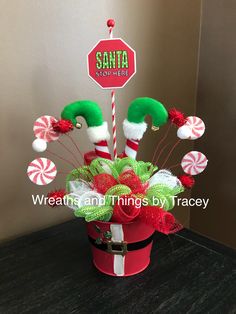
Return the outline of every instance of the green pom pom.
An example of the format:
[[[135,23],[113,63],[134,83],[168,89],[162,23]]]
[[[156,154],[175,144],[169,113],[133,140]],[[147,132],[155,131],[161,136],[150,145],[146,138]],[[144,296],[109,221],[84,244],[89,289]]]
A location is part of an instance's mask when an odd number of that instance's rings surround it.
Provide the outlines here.
[[[168,113],[164,106],[161,103],[154,99],[146,97],[142,97],[144,98],[137,98],[131,102],[131,103],[128,110],[128,116],[127,118],[129,122],[138,123],[143,123],[146,116],[146,115],[150,115],[152,118],[152,122],[155,127],[158,127],[164,124],[168,121]]]

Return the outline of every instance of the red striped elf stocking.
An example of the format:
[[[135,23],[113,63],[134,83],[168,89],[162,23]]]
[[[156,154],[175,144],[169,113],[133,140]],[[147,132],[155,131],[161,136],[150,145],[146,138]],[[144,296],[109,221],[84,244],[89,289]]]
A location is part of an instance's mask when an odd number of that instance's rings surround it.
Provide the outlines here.
[[[124,134],[127,140],[126,141],[126,145],[123,154],[124,157],[130,157],[134,159],[136,159],[137,151],[138,153],[139,143],[143,136],[147,128],[147,124],[145,122],[139,123],[137,123],[129,122],[126,118],[123,123],[123,128]]]
[[[156,130],[162,125],[166,123],[168,119],[168,113],[165,108],[161,103],[154,99],[146,97],[137,98],[131,102],[130,107],[129,105],[127,119],[124,120],[123,125],[124,134],[127,139],[125,149],[123,153],[123,157],[130,157],[136,160],[137,151],[138,153],[139,143],[143,136],[147,128],[147,125],[144,120],[147,115],[151,115],[153,124],[152,130]]]
[[[88,136],[90,141],[95,145],[95,151],[96,155],[92,152],[86,153],[91,155],[91,158],[98,157],[106,158],[111,160],[111,156],[109,152],[107,141],[111,138],[108,129],[108,125],[106,121],[104,123],[102,113],[100,106],[96,103],[92,101],[86,100],[80,100],[82,101],[77,101],[66,106],[61,113],[61,117],[64,119],[70,120],[76,128],[81,128],[81,124],[77,122],[76,118],[81,115],[85,120],[88,126],[87,131]]]
[[[109,134],[107,122],[103,122],[103,124],[99,126],[88,127],[87,132],[89,139],[95,146],[95,152],[97,156],[98,157],[99,157],[111,160],[111,154],[110,154],[107,141],[110,139],[110,134]]]

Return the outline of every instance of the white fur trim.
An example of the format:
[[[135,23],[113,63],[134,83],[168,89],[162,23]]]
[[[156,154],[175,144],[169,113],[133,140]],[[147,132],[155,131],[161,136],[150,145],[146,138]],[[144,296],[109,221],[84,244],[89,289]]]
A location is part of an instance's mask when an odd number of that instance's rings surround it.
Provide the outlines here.
[[[110,139],[110,135],[108,129],[108,125],[106,121],[105,120],[101,126],[88,127],[87,132],[89,139],[92,143],[97,143],[104,140],[108,141]]]
[[[147,123],[145,122],[138,123],[130,122],[126,119],[123,122],[123,129],[125,137],[128,139],[140,140],[145,132],[147,128]]]

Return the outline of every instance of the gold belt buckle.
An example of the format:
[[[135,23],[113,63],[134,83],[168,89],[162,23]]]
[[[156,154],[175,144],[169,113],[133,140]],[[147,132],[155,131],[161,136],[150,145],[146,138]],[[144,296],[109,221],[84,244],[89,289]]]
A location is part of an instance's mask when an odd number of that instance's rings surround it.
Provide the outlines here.
[[[114,255],[120,255],[124,256],[128,252],[127,247],[127,242],[124,241],[120,242],[107,241],[107,252]]]

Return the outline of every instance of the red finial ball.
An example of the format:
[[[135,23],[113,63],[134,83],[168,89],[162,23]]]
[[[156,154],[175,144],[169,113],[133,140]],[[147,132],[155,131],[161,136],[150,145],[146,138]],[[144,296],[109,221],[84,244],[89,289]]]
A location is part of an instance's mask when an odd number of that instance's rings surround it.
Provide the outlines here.
[[[107,19],[107,25],[110,29],[111,26],[113,28],[115,25],[115,21],[113,19],[109,19],[108,21]]]

